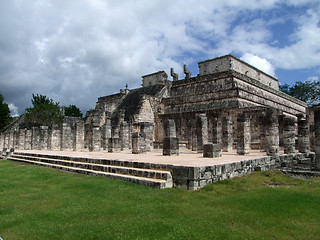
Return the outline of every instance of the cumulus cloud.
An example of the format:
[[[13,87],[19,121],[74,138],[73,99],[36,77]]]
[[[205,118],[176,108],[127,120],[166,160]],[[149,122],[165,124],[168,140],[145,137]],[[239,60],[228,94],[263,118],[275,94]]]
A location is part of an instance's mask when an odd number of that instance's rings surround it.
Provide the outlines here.
[[[259,69],[272,76],[275,76],[275,73],[274,68],[271,63],[267,60],[258,56],[254,55],[250,53],[245,53],[241,58],[241,59],[255,67]]]
[[[18,107],[11,103],[9,104],[8,105],[10,112],[10,113],[12,117],[16,117],[19,116],[18,109]]]
[[[192,69],[200,61],[226,54],[232,53],[273,76],[276,68],[295,69],[320,65],[320,44],[319,16],[320,9],[318,1],[274,0],[270,1],[260,0],[238,1],[231,0],[219,1],[205,0],[201,1],[137,0],[109,1],[93,0],[75,1],[50,0],[24,1],[0,1],[0,27],[2,31],[0,39],[0,78],[1,90],[7,102],[12,102],[18,109],[20,114],[31,105],[32,92],[46,95],[63,105],[75,104],[84,112],[90,108],[93,108],[98,97],[118,92],[127,82],[130,88],[140,87],[141,76],[155,71],[164,70],[169,71],[170,67],[174,67],[176,72],[183,76],[182,65],[187,62],[195,75],[197,69]],[[277,37],[271,28],[282,23],[282,19],[293,22],[295,27],[287,38],[286,44],[282,46],[277,45]],[[295,12],[280,10],[295,7]],[[310,10],[302,11],[299,7]]]

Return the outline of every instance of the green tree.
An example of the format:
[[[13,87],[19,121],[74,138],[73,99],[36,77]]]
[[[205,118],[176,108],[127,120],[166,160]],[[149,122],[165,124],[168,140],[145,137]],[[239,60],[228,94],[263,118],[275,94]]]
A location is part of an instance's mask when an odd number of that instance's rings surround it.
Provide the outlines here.
[[[309,105],[315,105],[320,103],[320,84],[319,80],[307,80],[303,82],[299,81],[295,83],[296,84],[290,87],[287,83],[281,86],[280,85],[280,90],[296,98],[305,102]]]
[[[81,112],[79,108],[74,105],[69,105],[69,107],[64,107],[64,112],[65,116],[78,117],[82,118],[83,114]]]
[[[4,127],[10,123],[11,119],[10,112],[10,108],[9,110],[8,104],[4,103],[4,98],[2,94],[0,92],[0,130],[4,128]]]
[[[60,107],[58,102],[55,102],[51,99],[47,98],[47,96],[41,95],[36,95],[32,94],[33,98],[31,101],[33,106],[32,108],[27,108],[26,111],[26,117],[31,126],[37,126],[44,125],[48,126],[52,124],[57,124],[62,123],[63,119],[63,115],[61,112]]]

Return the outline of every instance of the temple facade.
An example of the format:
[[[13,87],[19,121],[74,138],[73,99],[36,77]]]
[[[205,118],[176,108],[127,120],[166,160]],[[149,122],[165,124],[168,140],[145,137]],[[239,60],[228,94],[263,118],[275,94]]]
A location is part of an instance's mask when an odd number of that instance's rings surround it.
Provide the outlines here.
[[[86,151],[98,151],[119,152],[125,150],[130,150],[135,154],[151,151],[155,148],[163,149],[163,155],[178,155],[181,147],[203,154],[204,157],[219,157],[224,152],[235,151],[240,155],[249,154],[252,149],[259,149],[272,156],[278,155],[281,150],[285,155],[298,152],[305,153],[310,152],[310,139],[314,139],[314,134],[310,129],[310,121],[306,103],[279,91],[279,80],[231,55],[227,55],[198,63],[199,73],[196,77],[184,66],[185,77],[181,78],[171,69],[172,80],[169,80],[166,72],[162,71],[147,75],[142,77],[142,87],[137,89],[122,89],[119,93],[99,98],[94,110],[89,111],[85,122],[79,119],[66,118],[65,122],[61,125],[35,127],[31,129],[21,129],[19,123],[13,124],[0,134],[0,148],[29,149],[40,149]],[[317,120],[313,118],[311,122],[315,125]]]

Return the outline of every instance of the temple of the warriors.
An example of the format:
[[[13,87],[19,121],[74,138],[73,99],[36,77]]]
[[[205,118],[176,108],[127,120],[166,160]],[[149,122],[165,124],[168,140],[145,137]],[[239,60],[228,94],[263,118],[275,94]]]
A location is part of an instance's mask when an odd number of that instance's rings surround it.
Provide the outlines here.
[[[308,109],[305,103],[279,91],[279,80],[231,55],[227,55],[198,63],[199,73],[195,77],[185,64],[182,78],[171,69],[170,76],[164,71],[153,73],[142,77],[142,87],[137,89],[121,89],[119,93],[99,98],[94,110],[89,111],[85,122],[79,119],[66,118],[62,125],[43,126],[30,129],[21,129],[21,119],[1,133],[0,144],[0,149],[29,150],[65,150],[98,152],[103,151],[112,153],[124,151],[131,151],[133,155],[149,152],[155,149],[162,149],[162,154],[167,156],[178,155],[181,149],[187,149],[197,153],[201,153],[204,158],[217,158],[232,150],[239,155],[246,155],[255,149],[265,153],[275,165],[281,166],[280,160],[293,161],[295,155],[304,154],[309,155],[311,151],[317,151],[320,145],[319,108]],[[196,189],[202,185],[190,185],[193,180],[188,179],[187,189]],[[278,156],[292,156],[282,158]],[[253,170],[260,166],[253,166]]]

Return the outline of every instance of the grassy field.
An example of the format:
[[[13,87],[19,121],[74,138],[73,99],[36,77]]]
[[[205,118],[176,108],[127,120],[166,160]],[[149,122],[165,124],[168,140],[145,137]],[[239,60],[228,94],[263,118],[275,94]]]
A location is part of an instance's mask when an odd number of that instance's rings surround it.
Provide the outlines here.
[[[98,177],[61,172],[57,170],[1,160],[0,165],[0,235],[4,240],[15,239],[126,239],[320,239],[320,178],[305,180],[288,178],[277,171],[257,172],[244,177],[232,179],[209,185],[203,189],[193,192],[176,189],[169,189],[159,190],[120,181]]]

